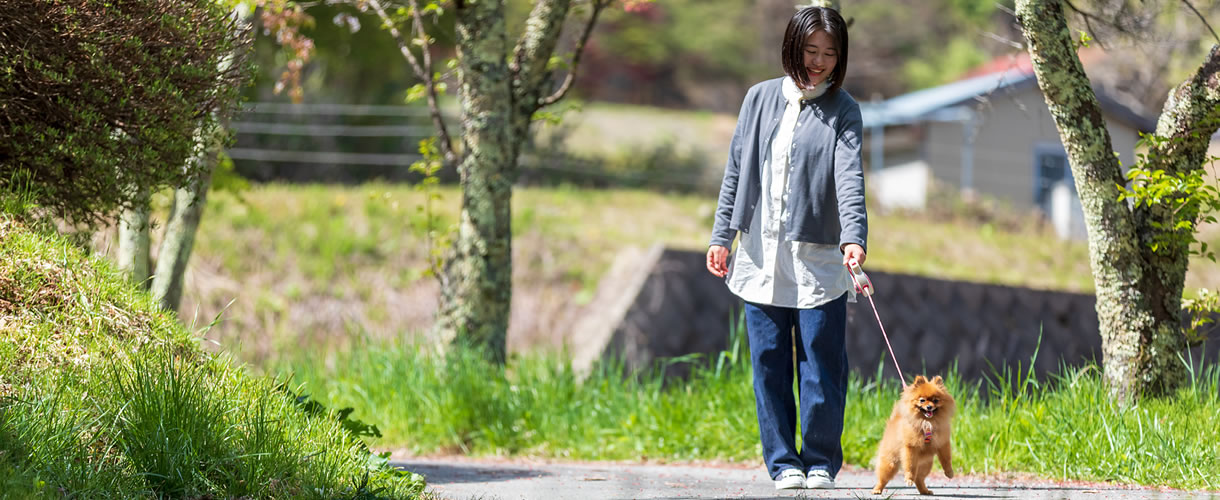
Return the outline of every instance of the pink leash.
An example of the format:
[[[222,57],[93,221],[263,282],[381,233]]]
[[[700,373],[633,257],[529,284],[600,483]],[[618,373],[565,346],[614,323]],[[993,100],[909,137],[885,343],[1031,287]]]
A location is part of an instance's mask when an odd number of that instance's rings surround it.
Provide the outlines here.
[[[874,302],[872,296],[875,290],[871,282],[856,260],[853,259],[847,264],[857,292],[867,297],[869,300],[893,361],[903,384],[904,390],[907,386],[903,373],[894,355],[893,350],[878,313]]]

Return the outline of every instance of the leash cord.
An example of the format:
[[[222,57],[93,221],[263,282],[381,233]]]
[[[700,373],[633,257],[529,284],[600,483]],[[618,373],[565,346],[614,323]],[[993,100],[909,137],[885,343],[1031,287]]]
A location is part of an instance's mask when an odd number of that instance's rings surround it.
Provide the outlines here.
[[[907,386],[903,373],[898,363],[887,335],[882,324],[871,294],[869,294],[868,297],[878,323],[886,343],[887,347],[903,384],[904,390]]]
[[[872,296],[875,292],[875,289],[860,265],[855,259],[851,259],[848,265],[849,273],[858,292],[868,297],[889,352],[897,370],[904,389],[907,387],[903,373],[894,354],[892,347],[880,318]]]

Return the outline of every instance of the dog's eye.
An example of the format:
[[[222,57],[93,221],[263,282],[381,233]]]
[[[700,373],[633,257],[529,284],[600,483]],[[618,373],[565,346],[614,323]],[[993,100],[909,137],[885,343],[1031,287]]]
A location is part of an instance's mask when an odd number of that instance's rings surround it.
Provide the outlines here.
[[[939,404],[939,399],[937,398],[933,398],[932,401],[935,404]]]
[[[924,398],[920,398],[919,401],[920,402],[922,403],[926,401],[926,399]]]

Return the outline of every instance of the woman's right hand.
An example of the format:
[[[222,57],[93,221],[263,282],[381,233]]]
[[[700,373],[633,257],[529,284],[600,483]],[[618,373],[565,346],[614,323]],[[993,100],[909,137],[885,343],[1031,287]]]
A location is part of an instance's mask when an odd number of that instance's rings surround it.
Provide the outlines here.
[[[728,249],[719,245],[713,245],[708,248],[706,265],[709,272],[721,278],[725,277],[728,271],[727,266],[727,260],[729,253]]]

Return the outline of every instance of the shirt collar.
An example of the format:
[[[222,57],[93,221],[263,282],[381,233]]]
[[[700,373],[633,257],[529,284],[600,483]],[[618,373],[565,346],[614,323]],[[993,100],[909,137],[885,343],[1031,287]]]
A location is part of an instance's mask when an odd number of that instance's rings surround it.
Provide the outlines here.
[[[795,82],[790,76],[786,76],[783,80],[782,85],[782,93],[786,101],[797,103],[817,98],[824,94],[829,86],[830,82],[828,79],[818,84],[813,89],[802,89],[797,86]]]

